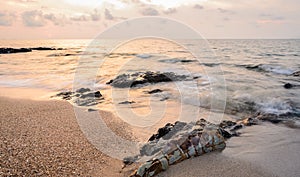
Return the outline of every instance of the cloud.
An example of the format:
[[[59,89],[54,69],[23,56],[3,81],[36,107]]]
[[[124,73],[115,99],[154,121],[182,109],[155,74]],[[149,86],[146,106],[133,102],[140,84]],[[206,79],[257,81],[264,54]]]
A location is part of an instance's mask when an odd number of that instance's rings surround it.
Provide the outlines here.
[[[223,20],[226,21],[230,21],[230,18],[226,17],[224,17]]]
[[[6,12],[0,12],[0,26],[11,26],[13,22],[16,17],[15,14]]]
[[[89,18],[85,15],[81,14],[83,15],[79,15],[71,17],[69,18],[73,21],[89,21]]]
[[[38,0],[13,0],[11,1],[23,3],[34,2],[38,2]]]
[[[162,12],[165,14],[172,14],[177,12],[177,9],[175,8],[169,8],[166,10]]]
[[[111,13],[108,9],[105,9],[104,16],[105,14],[105,19],[108,20],[114,20],[114,18]]]
[[[205,8],[201,5],[197,4],[193,6],[195,7],[193,8],[198,9],[203,9]]]
[[[142,12],[141,10],[142,15],[149,16],[155,16],[159,15],[159,13],[156,9],[149,7],[150,8],[145,8]]]
[[[21,16],[22,16],[22,19],[25,26],[34,27],[40,27],[45,25],[46,24],[46,20],[44,18],[42,11],[34,10],[32,11],[27,11],[23,12]]]
[[[101,18],[101,16],[97,9],[93,9],[95,10],[90,14],[92,21],[99,21]]]
[[[51,21],[54,25],[59,26],[64,26],[65,24],[69,24],[68,20],[64,14],[56,15],[54,13],[50,13],[48,14],[44,14],[44,18],[47,20]]]

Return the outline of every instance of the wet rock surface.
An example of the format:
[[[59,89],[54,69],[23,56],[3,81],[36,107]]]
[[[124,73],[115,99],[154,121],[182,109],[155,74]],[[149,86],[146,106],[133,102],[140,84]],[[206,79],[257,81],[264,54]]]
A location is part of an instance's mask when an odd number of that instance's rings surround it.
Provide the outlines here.
[[[124,101],[122,102],[118,103],[120,104],[132,104],[136,102],[133,101]]]
[[[163,72],[165,73],[148,71],[146,72],[139,72],[131,74],[122,74],[116,77],[115,79],[111,80],[108,82],[106,83],[111,85],[114,87],[121,88],[125,88],[134,87],[138,85],[150,83],[148,84],[152,84],[162,82],[183,81],[181,80],[192,79],[185,75],[178,75],[173,72]]]
[[[152,135],[147,143],[141,147],[140,154],[134,157],[128,157],[124,159],[124,163],[128,165],[133,163],[144,157],[151,159],[141,165],[130,177],[140,177],[145,176],[149,177],[154,176],[165,170],[171,165],[178,163],[184,160],[217,150],[223,150],[226,146],[225,140],[235,136],[239,136],[240,134],[239,130],[245,127],[257,125],[261,122],[266,121],[277,124],[282,121],[279,115],[275,116],[274,114],[264,114],[259,112],[254,115],[237,121],[229,120],[224,120],[219,124],[214,124],[202,119],[195,122],[187,123],[177,121],[173,124],[169,123],[158,129],[157,133]]]
[[[92,91],[91,89],[87,88],[80,88],[74,92],[70,91],[61,92],[57,94],[54,96],[52,97],[58,97],[65,100],[69,100],[73,102],[75,104],[79,106],[92,106],[96,105],[102,101],[104,99],[100,91]],[[89,111],[91,111],[90,109]]]
[[[299,77],[300,75],[300,71],[295,71],[297,72],[292,73],[292,76]]]
[[[197,120],[199,121],[189,123],[177,122],[173,125],[174,124],[168,124],[158,130],[157,137],[150,141],[142,147],[140,152],[140,156],[148,156],[152,159],[144,163],[130,176],[135,177],[141,177],[145,176],[149,177],[154,176],[161,172],[165,170],[171,165],[173,165],[190,158],[193,157],[199,156],[203,154],[218,150],[220,151],[224,149],[226,145],[225,140],[221,133],[221,128],[217,125],[209,122],[203,119]],[[128,160],[136,160],[140,157],[136,156],[138,157],[125,158],[123,162],[129,164],[134,162]],[[173,132],[173,133],[168,139],[163,137]]]
[[[146,93],[151,94],[163,92],[162,90],[158,89],[153,89],[155,90],[151,90]]]
[[[32,48],[0,48],[0,54],[6,54],[17,53],[21,53],[32,52],[34,50],[63,50],[62,48],[58,48],[44,47],[36,47]]]

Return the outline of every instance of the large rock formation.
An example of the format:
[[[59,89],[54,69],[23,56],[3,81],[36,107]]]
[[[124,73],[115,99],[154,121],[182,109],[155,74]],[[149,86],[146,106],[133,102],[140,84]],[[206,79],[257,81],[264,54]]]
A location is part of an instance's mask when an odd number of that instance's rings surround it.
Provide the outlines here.
[[[184,75],[178,75],[172,72],[163,72],[165,73],[148,71],[146,72],[139,72],[132,74],[122,74],[116,77],[115,79],[111,80],[108,82],[106,83],[111,85],[114,87],[123,88],[134,87],[140,84],[144,84],[149,83],[153,84],[154,83],[164,82],[179,81],[183,80],[190,79],[188,76]]]

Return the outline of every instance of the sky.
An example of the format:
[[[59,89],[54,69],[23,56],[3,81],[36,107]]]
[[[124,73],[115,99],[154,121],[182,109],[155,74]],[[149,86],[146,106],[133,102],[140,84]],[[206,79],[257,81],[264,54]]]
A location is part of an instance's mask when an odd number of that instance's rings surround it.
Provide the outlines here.
[[[0,0],[0,39],[91,39],[108,29],[114,25],[123,21],[146,16],[150,16],[165,17],[176,20],[191,27],[197,31],[205,38],[212,39],[212,38],[249,39],[256,38],[260,39],[287,38],[300,38],[300,0],[253,0],[249,1],[243,0],[111,0],[107,1],[99,0]]]

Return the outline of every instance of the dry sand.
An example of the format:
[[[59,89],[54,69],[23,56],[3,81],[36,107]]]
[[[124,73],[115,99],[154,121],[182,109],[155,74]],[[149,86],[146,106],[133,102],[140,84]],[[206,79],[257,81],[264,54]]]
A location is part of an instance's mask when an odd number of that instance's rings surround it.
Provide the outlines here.
[[[117,176],[128,176],[137,165],[133,165],[122,170],[122,161],[108,156],[96,149],[87,139],[82,132],[76,120],[74,113],[73,106],[67,102],[54,100],[48,101],[39,101],[16,99],[0,97],[0,106],[1,110],[0,115],[0,176],[14,175],[21,176],[33,176],[37,175],[50,176]],[[235,149],[229,146],[229,150],[225,149],[222,153],[212,153],[199,157],[190,159],[171,167],[165,172],[161,173],[159,176],[223,176],[276,176],[272,172],[254,163],[246,162],[247,158],[241,158],[231,157],[235,152],[231,150],[242,150],[240,149]],[[131,128],[108,112],[100,111],[101,116],[112,130],[118,135],[126,139],[135,139],[131,132]],[[292,174],[296,174],[294,170]]]
[[[73,108],[68,102],[62,101],[36,101],[15,99],[0,97],[0,106],[1,110],[0,115],[0,176],[10,176],[8,175],[27,176],[41,175],[50,176],[65,176],[69,175],[76,176],[126,176],[127,173],[123,171],[120,173],[122,166],[122,161],[111,158],[97,150],[94,146],[89,143],[81,131],[74,115]],[[121,127],[120,131],[127,137],[124,125],[116,123],[116,131]],[[103,117],[112,117],[109,113],[103,112]]]

